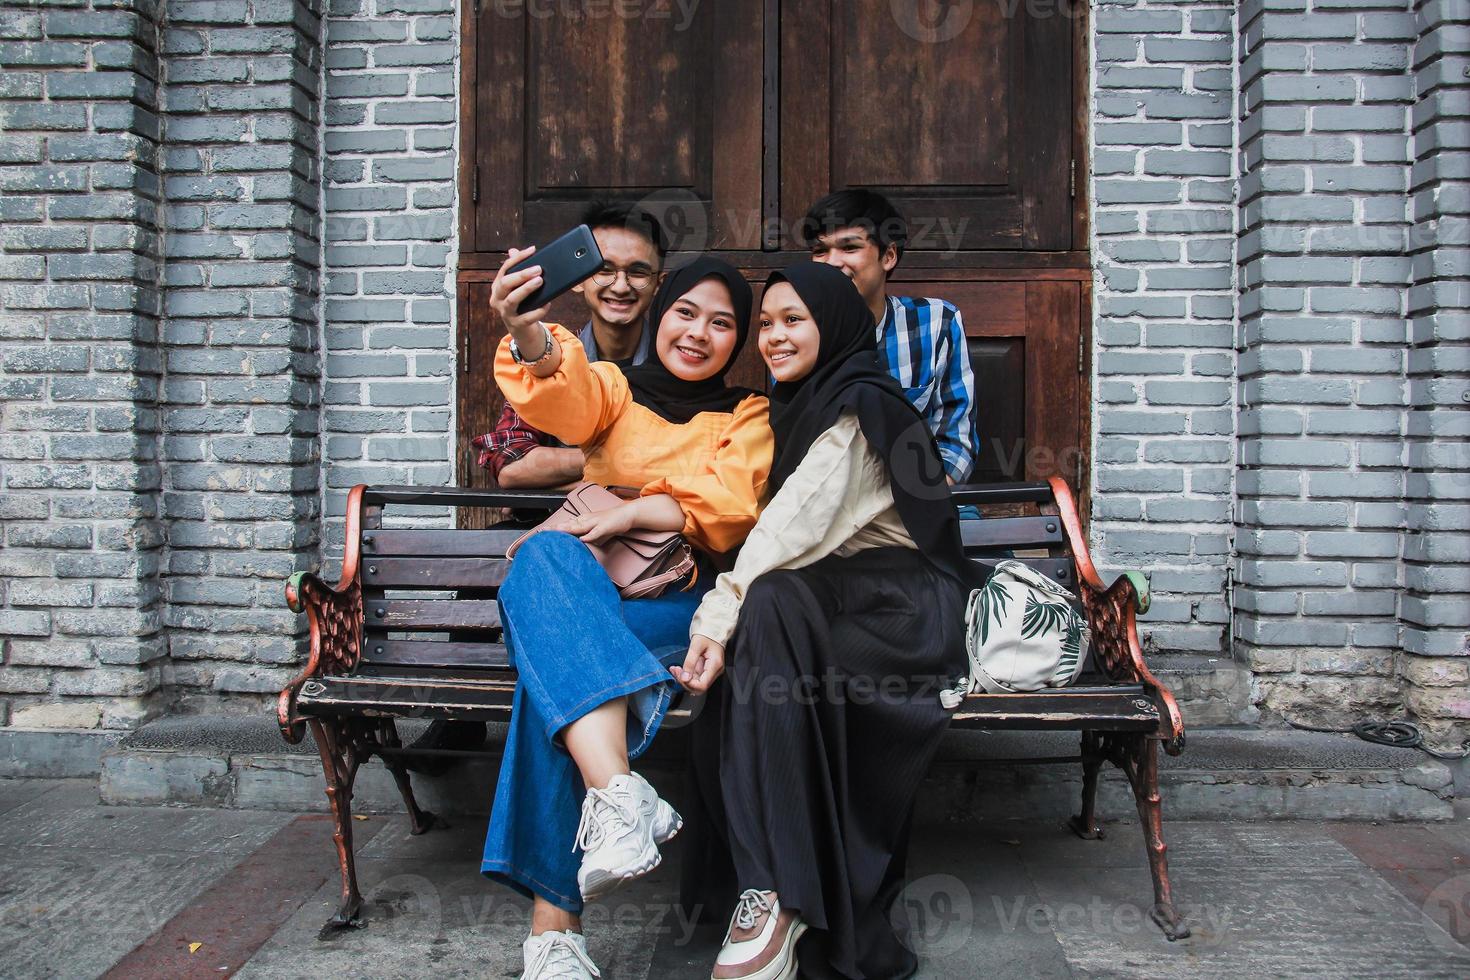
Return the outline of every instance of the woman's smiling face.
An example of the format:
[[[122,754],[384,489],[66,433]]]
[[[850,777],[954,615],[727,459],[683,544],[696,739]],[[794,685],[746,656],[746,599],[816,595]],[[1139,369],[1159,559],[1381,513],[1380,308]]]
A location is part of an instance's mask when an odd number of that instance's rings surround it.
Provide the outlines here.
[[[689,382],[703,381],[717,374],[729,361],[739,333],[729,288],[720,279],[711,277],[700,281],[676,300],[667,310],[659,323],[655,346],[658,358],[676,377]]]
[[[773,378],[780,383],[795,382],[808,375],[816,364],[820,346],[819,330],[808,309],[790,284],[783,281],[772,284],[763,294],[759,320],[758,345],[761,354]]]

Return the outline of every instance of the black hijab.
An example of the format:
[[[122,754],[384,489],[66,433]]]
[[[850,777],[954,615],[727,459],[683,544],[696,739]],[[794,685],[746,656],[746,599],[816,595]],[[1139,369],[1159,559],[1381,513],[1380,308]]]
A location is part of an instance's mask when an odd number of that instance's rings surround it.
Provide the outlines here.
[[[769,483],[774,493],[804,459],[811,446],[847,409],[856,413],[864,437],[887,468],[895,504],[907,532],[932,566],[962,583],[970,584],[975,574],[963,553],[958,518],[936,445],[926,423],[878,358],[874,317],[852,282],[840,270],[822,263],[803,262],[771,274],[766,285],[789,282],[808,309],[819,330],[820,344],[815,366],[809,374],[795,382],[775,383],[770,394],[771,425],[775,436],[775,455]]]
[[[635,402],[648,408],[666,420],[678,424],[686,423],[701,412],[732,412],[743,399],[759,393],[747,388],[726,386],[724,379],[743,347],[749,332],[753,291],[735,268],[717,259],[701,257],[669,273],[660,287],[651,307],[645,329],[654,331],[650,355],[645,362],[624,372]],[[670,307],[697,284],[707,278],[717,278],[727,286],[733,303],[738,336],[727,361],[717,373],[703,381],[693,382],[680,379],[670,371],[657,354],[657,332],[663,317]]]

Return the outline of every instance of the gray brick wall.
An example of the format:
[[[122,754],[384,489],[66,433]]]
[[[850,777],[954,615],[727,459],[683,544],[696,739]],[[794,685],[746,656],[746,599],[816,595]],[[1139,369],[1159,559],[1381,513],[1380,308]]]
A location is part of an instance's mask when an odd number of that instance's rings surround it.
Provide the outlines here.
[[[1416,38],[1411,54],[1417,96],[1412,119],[1414,158],[1410,190],[1412,276],[1408,299],[1409,332],[1405,462],[1406,467],[1403,590],[1399,605],[1405,699],[1436,745],[1455,749],[1470,732],[1470,487],[1470,257],[1470,4],[1462,0],[1420,0],[1416,5]]]
[[[122,728],[153,712],[257,707],[301,657],[303,623],[282,606],[282,579],[340,554],[344,492],[355,482],[440,484],[452,481],[457,13],[446,0],[266,0],[176,0],[172,3],[0,0],[0,651],[0,725]],[[1094,5],[1092,110],[1095,288],[1094,549],[1105,572],[1139,566],[1151,572],[1156,600],[1142,627],[1148,649],[1236,655],[1256,671],[1254,698],[1269,718],[1336,724],[1413,711],[1438,745],[1457,745],[1470,719],[1470,450],[1466,299],[1470,297],[1469,11],[1461,0],[1098,0]]]
[[[1398,641],[1396,606],[1402,579],[1405,292],[1409,281],[1407,192],[1412,81],[1406,70],[1415,25],[1408,0],[1247,0],[1240,9],[1240,297],[1237,652],[1256,673],[1255,699],[1271,718],[1343,726],[1366,717],[1397,717],[1403,710],[1395,664]]]
[[[169,0],[164,35],[164,190],[167,201],[163,410],[164,508],[168,522],[167,615],[174,691],[186,701],[201,698],[213,711],[220,696],[249,705],[281,689],[303,651],[303,622],[283,606],[282,585],[291,572],[316,567],[319,547],[319,355],[321,10],[315,0]]]
[[[453,482],[454,397],[453,276],[456,255],[455,188],[458,72],[456,10],[453,0],[331,0],[327,29],[325,142],[326,264],[324,425],[326,552],[329,561],[340,554],[346,491],[356,483],[439,485]]]
[[[159,252],[161,227],[157,97],[160,7],[150,0],[44,5],[0,0],[0,412],[0,519],[5,539],[0,554],[0,723],[38,727],[125,727],[159,707],[167,666],[160,575],[165,540],[159,505]]]
[[[1233,4],[1128,0],[1094,5],[1093,160],[1095,287],[1094,554],[1106,572],[1129,567],[1149,570],[1155,601],[1140,625],[1145,649],[1219,654],[1227,650],[1226,572],[1230,550],[1234,453],[1234,245]]]

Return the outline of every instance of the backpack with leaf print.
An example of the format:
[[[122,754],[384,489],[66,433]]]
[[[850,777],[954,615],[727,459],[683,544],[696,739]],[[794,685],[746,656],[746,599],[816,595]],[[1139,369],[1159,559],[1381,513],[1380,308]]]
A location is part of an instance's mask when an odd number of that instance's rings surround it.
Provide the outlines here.
[[[1066,686],[1074,681],[1082,669],[1090,640],[1090,630],[1077,609],[1077,600],[1071,593],[1046,576],[1015,560],[1002,560],[984,586],[972,591],[966,610],[966,643],[970,664],[967,692],[1018,693]],[[945,698],[947,708],[956,698]]]

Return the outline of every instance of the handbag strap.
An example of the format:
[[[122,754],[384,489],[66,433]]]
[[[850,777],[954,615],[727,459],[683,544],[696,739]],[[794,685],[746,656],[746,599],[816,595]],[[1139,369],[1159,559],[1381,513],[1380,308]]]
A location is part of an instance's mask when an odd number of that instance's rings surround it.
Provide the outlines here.
[[[622,592],[622,598],[631,599],[641,598],[651,593],[655,593],[697,568],[692,555],[686,553],[685,557],[674,567],[658,575],[638,581]],[[685,590],[694,585],[692,580]]]

